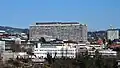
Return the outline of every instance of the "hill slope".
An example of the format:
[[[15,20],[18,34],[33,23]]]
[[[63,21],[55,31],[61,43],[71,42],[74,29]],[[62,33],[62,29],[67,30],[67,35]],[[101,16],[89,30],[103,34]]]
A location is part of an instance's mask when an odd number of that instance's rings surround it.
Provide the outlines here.
[[[3,30],[9,33],[13,32],[16,33],[29,33],[29,29],[16,28],[7,26],[0,26],[0,30]]]

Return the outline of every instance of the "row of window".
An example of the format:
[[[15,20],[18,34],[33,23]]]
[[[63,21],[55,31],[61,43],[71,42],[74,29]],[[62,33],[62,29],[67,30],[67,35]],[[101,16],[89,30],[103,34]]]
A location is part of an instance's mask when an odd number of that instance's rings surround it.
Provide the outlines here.
[[[37,51],[76,51],[74,50],[34,50]]]
[[[74,58],[76,56],[66,56],[70,58]],[[45,57],[41,56],[36,56],[42,58],[48,58],[44,56]],[[57,56],[57,58],[61,58],[63,56]]]
[[[68,54],[74,55],[74,53],[57,53],[58,54],[62,55],[63,54],[65,55]],[[49,54],[47,53],[34,53],[37,54]],[[51,54],[55,54],[55,53],[51,53]]]

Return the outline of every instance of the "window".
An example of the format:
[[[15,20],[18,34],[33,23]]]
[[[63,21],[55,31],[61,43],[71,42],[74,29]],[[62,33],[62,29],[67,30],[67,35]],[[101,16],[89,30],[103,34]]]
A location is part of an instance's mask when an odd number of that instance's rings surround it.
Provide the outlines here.
[[[36,48],[38,48],[38,45],[36,43]]]
[[[39,50],[34,50],[37,51]]]

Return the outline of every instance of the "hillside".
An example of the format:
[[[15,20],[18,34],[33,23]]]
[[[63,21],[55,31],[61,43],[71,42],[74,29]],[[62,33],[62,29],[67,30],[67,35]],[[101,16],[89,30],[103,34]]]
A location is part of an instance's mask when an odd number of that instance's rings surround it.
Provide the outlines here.
[[[29,29],[16,28],[7,26],[0,26],[0,30],[3,30],[9,33],[28,33],[29,31]]]

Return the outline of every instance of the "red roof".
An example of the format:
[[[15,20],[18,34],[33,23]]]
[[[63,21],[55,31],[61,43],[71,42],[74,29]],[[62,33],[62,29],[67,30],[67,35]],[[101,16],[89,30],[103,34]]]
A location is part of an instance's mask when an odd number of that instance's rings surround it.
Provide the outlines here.
[[[103,41],[102,40],[98,40],[97,43],[101,45],[103,44]]]
[[[114,44],[109,47],[112,48],[120,47],[120,44]]]

